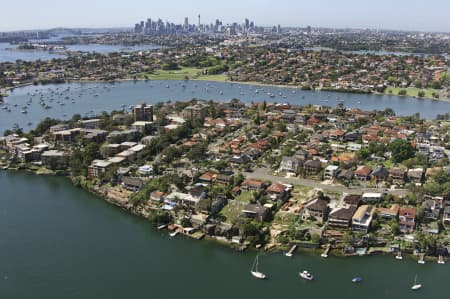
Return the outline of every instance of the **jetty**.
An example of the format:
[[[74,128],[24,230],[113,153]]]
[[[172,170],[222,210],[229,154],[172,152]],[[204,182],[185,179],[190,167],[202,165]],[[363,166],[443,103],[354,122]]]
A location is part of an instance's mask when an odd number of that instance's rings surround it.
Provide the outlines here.
[[[320,257],[327,258],[329,253],[331,249],[331,244],[327,244],[327,245],[324,252],[320,255],[322,256]]]
[[[426,254],[422,253],[419,255],[419,258],[418,263],[421,264],[425,264],[425,259],[424,261],[425,255]]]
[[[288,252],[285,253],[285,256],[290,257],[292,257],[295,250],[296,250],[297,246],[298,245],[293,245]]]

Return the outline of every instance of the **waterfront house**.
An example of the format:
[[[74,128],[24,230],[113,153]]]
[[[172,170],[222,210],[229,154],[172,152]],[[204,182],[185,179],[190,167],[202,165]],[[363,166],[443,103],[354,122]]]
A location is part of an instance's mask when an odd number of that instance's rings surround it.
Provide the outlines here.
[[[255,219],[261,222],[265,221],[268,215],[269,215],[270,209],[267,207],[257,204],[247,204],[242,211],[243,215],[244,215],[248,218]]]
[[[161,203],[163,202],[165,197],[165,193],[160,191],[153,191],[152,193],[151,191],[150,197],[149,199],[153,202],[157,203]]]
[[[363,233],[367,233],[368,232],[376,209],[368,205],[361,205],[356,211],[352,218],[352,230],[354,231],[358,231]]]
[[[354,214],[357,208],[358,207],[351,205],[353,206],[334,208],[330,213],[328,217],[328,226],[332,228],[346,229],[350,227],[351,221]]]
[[[97,178],[101,176],[101,174],[105,173],[111,165],[112,163],[108,161],[102,160],[94,160],[88,167],[88,177],[91,178]]]
[[[304,205],[304,207],[301,212],[301,216],[302,220],[313,220],[318,222],[319,223],[324,223],[328,215],[328,203],[326,200],[317,198],[311,200]]]
[[[406,233],[410,233],[414,231],[416,222],[416,208],[410,207],[401,207],[399,211],[399,228],[401,232]]]
[[[122,178],[122,185],[126,190],[136,192],[140,190],[143,186],[144,185],[144,181],[138,178],[137,178],[125,176],[123,177]]]
[[[67,155],[65,152],[56,150],[51,150],[47,151],[44,151],[41,155],[41,160],[43,165],[48,165],[52,163],[54,163],[58,165],[64,165],[67,161]]]
[[[434,220],[438,220],[441,214],[444,204],[443,206],[444,201],[443,197],[439,197],[438,196],[434,197],[430,197],[426,198],[422,204],[423,216],[424,219]]]
[[[450,205],[446,204],[444,208],[443,217],[443,224],[447,230],[450,229]]]
[[[186,207],[196,208],[201,199],[202,198],[192,196],[191,194],[187,193],[175,192],[173,192],[166,196],[165,201],[167,203],[170,205],[176,204],[179,205]]]

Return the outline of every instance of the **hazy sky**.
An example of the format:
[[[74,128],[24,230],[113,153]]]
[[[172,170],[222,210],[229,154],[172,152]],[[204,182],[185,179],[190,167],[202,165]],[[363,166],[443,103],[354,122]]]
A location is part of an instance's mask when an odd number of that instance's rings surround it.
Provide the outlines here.
[[[186,15],[191,23],[196,22],[196,16],[200,13],[202,17],[202,23],[209,23],[218,18],[222,19],[225,23],[235,22],[242,22],[245,17],[255,21],[257,25],[305,26],[310,25],[315,27],[358,28],[393,29],[441,31],[450,32],[450,0],[311,0],[225,0],[221,1],[205,0],[132,0],[122,1],[110,0],[3,0],[1,5],[0,31],[24,29],[42,29],[62,26],[67,27],[104,27],[123,26],[130,27],[135,23],[148,17],[166,20],[177,23],[182,23]]]

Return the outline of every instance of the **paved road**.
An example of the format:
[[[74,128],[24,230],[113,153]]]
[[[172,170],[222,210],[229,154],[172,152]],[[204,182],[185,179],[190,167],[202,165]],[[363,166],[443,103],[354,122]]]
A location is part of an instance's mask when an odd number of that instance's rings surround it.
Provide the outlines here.
[[[324,184],[320,182],[308,179],[296,178],[288,178],[279,176],[271,175],[269,170],[266,168],[256,168],[252,173],[245,172],[244,175],[248,178],[266,180],[274,182],[279,182],[287,184],[307,186],[313,188],[317,188],[333,192],[336,192],[352,194],[359,194],[365,192],[380,192],[380,189],[368,188],[361,187],[353,188],[348,188],[344,186],[340,185],[331,184]],[[387,192],[392,195],[403,196],[407,194],[407,190],[388,190]]]

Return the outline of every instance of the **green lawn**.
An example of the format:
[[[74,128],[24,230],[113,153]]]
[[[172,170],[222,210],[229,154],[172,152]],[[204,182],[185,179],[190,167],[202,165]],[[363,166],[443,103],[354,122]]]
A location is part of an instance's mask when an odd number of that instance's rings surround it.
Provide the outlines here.
[[[150,80],[183,80],[187,78],[191,79],[212,81],[221,82],[227,81],[228,79],[227,75],[223,74],[213,75],[201,75],[201,69],[194,68],[188,67],[184,67],[179,70],[168,71],[162,70],[158,70],[153,73],[143,73],[138,75],[138,78],[142,79],[146,78]]]
[[[420,91],[424,91],[425,93],[425,98],[433,98],[432,94],[434,93],[438,93],[439,95],[440,90],[431,88],[421,89],[413,87],[404,88],[392,87],[388,87],[385,91],[386,94],[398,95],[399,91],[403,89],[406,89],[407,92],[407,96],[418,96],[418,92]]]

